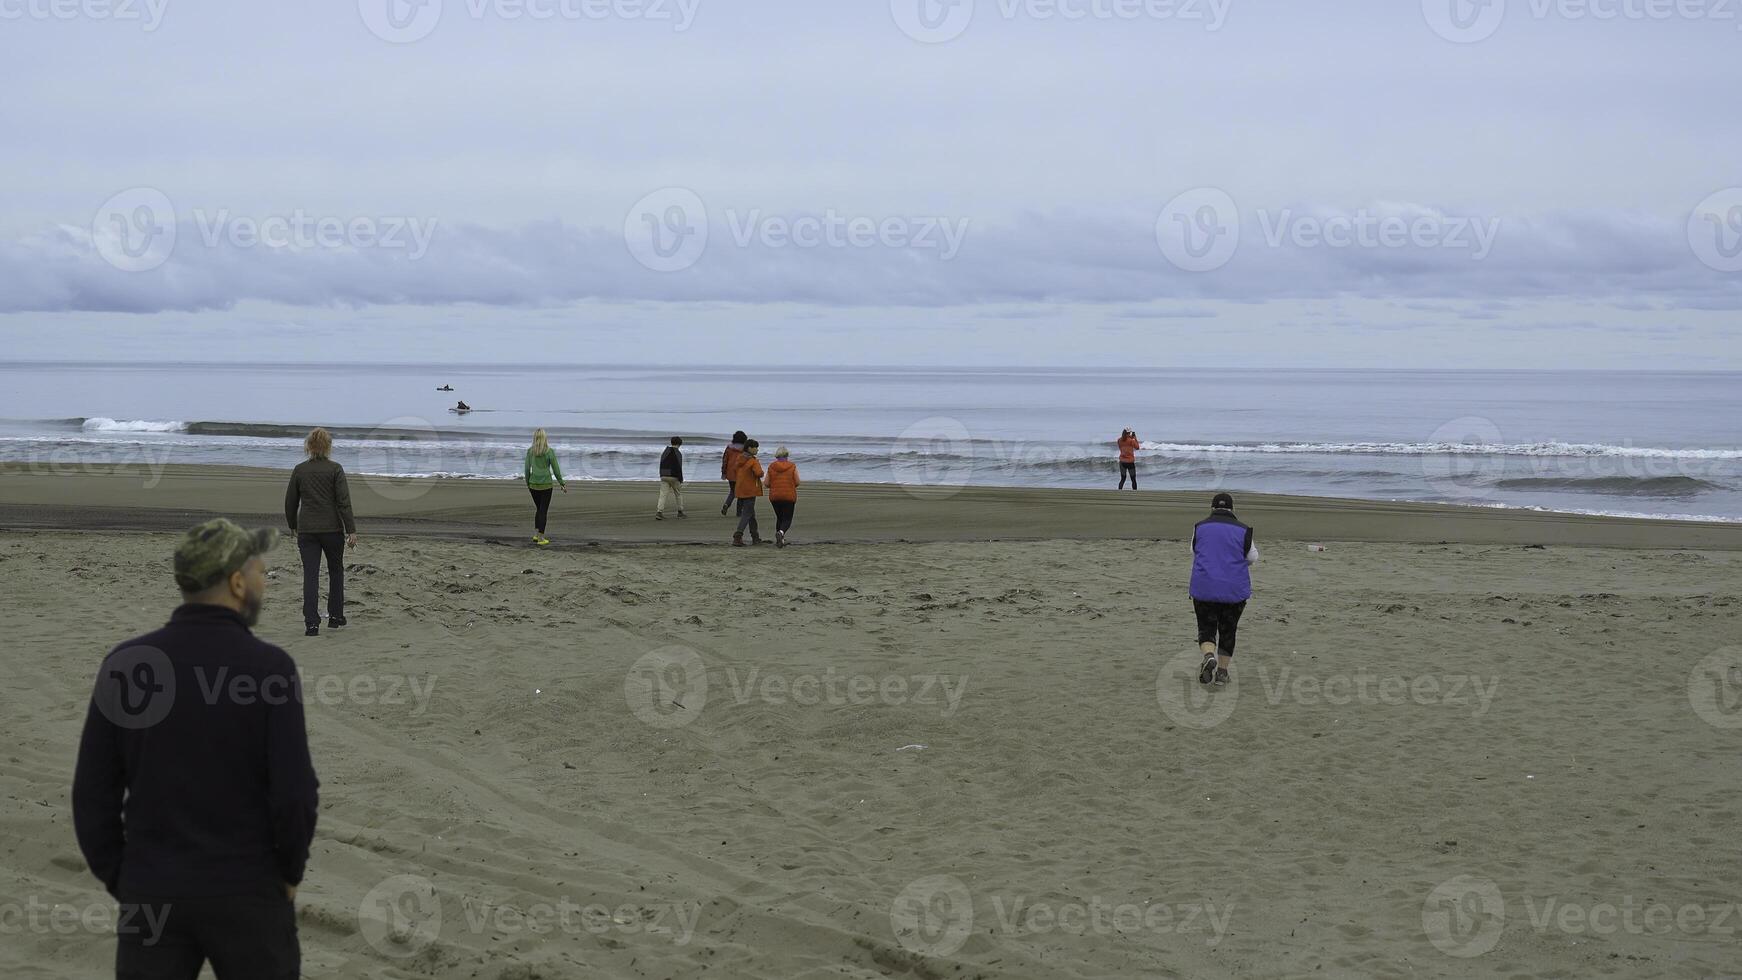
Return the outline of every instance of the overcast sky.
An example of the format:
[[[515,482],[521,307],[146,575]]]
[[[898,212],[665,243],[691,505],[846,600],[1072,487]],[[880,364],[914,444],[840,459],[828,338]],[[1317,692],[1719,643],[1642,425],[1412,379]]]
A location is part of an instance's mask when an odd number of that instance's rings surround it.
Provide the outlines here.
[[[1066,0],[611,0],[0,0],[0,326],[10,358],[322,359],[785,363],[1186,364],[1231,350],[1257,366],[1742,367],[1742,3],[1640,0]]]

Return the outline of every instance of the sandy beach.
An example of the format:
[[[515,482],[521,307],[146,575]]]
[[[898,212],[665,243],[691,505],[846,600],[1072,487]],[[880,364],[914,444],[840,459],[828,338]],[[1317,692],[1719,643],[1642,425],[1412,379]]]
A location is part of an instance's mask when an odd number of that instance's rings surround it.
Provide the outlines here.
[[[651,484],[577,484],[553,506],[550,549],[530,548],[526,491],[510,483],[352,479],[363,540],[349,555],[350,627],[302,637],[295,551],[276,551],[260,635],[290,651],[301,667],[323,806],[299,913],[306,978],[795,977],[1705,977],[1736,972],[1741,870],[1736,762],[1742,723],[1742,527],[1423,505],[1241,496],[1263,552],[1230,687],[1207,695],[1196,684],[1186,540],[1208,494],[807,486],[790,548],[729,549],[717,481],[692,484],[689,520],[653,522]],[[0,659],[11,682],[0,687],[0,975],[59,979],[103,976],[113,959],[112,905],[86,871],[71,830],[68,787],[94,666],[113,644],[161,624],[177,600],[168,564],[176,532],[213,513],[281,527],[282,473],[208,468],[37,470],[0,469]]]

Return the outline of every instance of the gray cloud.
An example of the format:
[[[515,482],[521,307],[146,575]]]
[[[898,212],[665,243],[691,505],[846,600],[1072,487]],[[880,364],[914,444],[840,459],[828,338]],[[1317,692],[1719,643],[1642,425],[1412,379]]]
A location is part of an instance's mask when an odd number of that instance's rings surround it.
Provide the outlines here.
[[[297,305],[448,304],[534,306],[579,300],[768,303],[931,307],[970,304],[1142,303],[1173,300],[1253,301],[1336,297],[1401,298],[1404,310],[1455,313],[1465,319],[1495,319],[1508,299],[1605,296],[1622,309],[1648,309],[1655,303],[1693,311],[1742,309],[1742,276],[1723,274],[1698,262],[1687,245],[1684,221],[1625,213],[1574,212],[1499,218],[1491,254],[1476,260],[1469,250],[1440,247],[1336,247],[1268,238],[1261,220],[1247,216],[1239,248],[1225,266],[1203,273],[1183,271],[1169,263],[1155,242],[1154,216],[1142,213],[1117,217],[1061,211],[998,222],[967,218],[959,252],[947,260],[937,248],[771,245],[733,232],[734,216],[710,213],[708,245],[692,266],[671,272],[652,271],[635,261],[619,229],[544,221],[507,228],[442,223],[436,215],[415,219],[433,227],[423,255],[411,247],[240,247],[221,235],[214,244],[210,216],[178,222],[174,250],[160,267],[126,272],[104,261],[86,228],[67,224],[0,244],[0,311],[153,311],[223,309],[250,299]],[[1189,304],[1185,307],[1134,309],[1122,315],[1152,319],[1212,315]],[[1454,301],[1483,302],[1479,310],[1454,309]]]

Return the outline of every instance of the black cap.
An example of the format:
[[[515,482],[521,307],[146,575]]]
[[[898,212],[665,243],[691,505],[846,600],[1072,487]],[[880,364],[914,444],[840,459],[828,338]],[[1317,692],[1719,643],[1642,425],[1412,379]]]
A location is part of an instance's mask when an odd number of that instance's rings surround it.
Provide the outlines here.
[[[1215,494],[1211,502],[1212,509],[1217,510],[1228,510],[1232,511],[1234,508],[1234,501],[1230,494],[1224,492]]]

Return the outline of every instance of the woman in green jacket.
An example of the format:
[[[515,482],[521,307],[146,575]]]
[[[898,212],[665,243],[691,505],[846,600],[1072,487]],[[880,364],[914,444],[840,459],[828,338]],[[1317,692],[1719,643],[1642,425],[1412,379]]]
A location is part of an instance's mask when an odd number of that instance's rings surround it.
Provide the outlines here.
[[[547,517],[552,494],[553,484],[566,494],[567,490],[555,453],[549,446],[545,430],[539,429],[534,432],[532,445],[527,452],[525,460],[525,480],[535,505],[535,532],[532,543],[541,546],[549,545],[550,541],[545,536]]]

